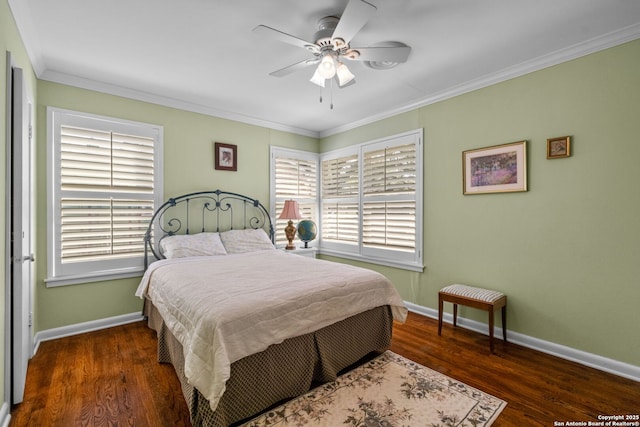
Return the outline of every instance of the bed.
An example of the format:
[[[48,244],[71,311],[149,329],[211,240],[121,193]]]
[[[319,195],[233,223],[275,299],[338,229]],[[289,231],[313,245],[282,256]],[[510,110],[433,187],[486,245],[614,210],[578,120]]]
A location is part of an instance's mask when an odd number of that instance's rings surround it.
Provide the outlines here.
[[[149,326],[158,333],[158,361],[172,364],[179,378],[194,426],[221,426],[238,425],[280,402],[301,395],[318,384],[333,380],[342,371],[390,347],[393,320],[405,321],[407,311],[393,284],[379,273],[353,266],[299,256],[275,247],[273,225],[268,212],[259,201],[243,195],[216,190],[211,192],[192,193],[170,199],[155,211],[145,236],[145,273],[135,294],[144,299],[144,312]]]

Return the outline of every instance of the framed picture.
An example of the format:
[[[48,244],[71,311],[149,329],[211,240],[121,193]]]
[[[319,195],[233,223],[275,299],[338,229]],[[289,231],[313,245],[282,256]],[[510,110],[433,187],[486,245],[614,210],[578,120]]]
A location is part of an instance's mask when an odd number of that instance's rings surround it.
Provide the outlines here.
[[[571,156],[570,136],[564,136],[555,138],[547,139],[547,159],[564,158]]]
[[[463,194],[476,194],[527,191],[526,156],[526,140],[512,143],[464,151],[463,156]]]
[[[215,142],[214,146],[215,156],[215,169],[218,170],[237,171],[237,146],[229,144]]]

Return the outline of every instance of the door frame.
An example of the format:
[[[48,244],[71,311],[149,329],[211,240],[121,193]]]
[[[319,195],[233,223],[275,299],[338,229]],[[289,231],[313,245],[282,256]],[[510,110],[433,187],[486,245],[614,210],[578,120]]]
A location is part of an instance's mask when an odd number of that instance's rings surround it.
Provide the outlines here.
[[[11,281],[12,273],[11,250],[11,228],[12,208],[10,202],[5,201],[5,297],[4,318],[4,390],[4,404],[9,404],[9,412],[12,399],[12,344],[11,340],[12,334],[11,328],[12,322],[12,296]],[[13,62],[11,52],[6,51],[6,80],[5,141],[6,152],[5,169],[6,180],[5,191],[5,200],[11,193],[13,184],[11,175],[12,143],[11,131],[12,125],[12,104],[13,82],[12,74]]]
[[[6,207],[5,240],[5,362],[5,400],[9,405],[22,402],[28,361],[33,355],[32,310],[33,304],[34,274],[33,259],[32,252],[35,248],[34,244],[33,189],[34,180],[33,157],[34,153],[33,128],[33,101],[30,97],[24,77],[23,70],[13,64],[11,53],[7,51],[7,95],[6,186],[5,203]],[[26,168],[28,172],[28,178],[17,181],[28,186],[26,193],[23,189],[19,198],[28,204],[26,215],[22,210],[23,205],[17,209],[13,207],[14,187],[17,183],[14,175],[19,172],[21,176]],[[14,127],[16,115],[14,98],[16,94],[14,87],[16,83],[14,70],[20,70],[21,98],[17,104],[22,122]],[[19,214],[18,225],[23,224],[20,231],[27,230],[26,240],[21,239],[19,246],[21,253],[15,253],[14,230],[16,218]],[[14,128],[20,126],[20,147],[14,150]],[[17,273],[19,278],[26,276],[27,282],[16,283],[15,272],[19,267],[23,271]],[[21,159],[14,159],[14,155],[20,155]],[[21,169],[16,172],[15,164]],[[19,285],[19,293],[15,291]],[[18,303],[20,308],[14,309]],[[26,137],[27,146],[24,142]]]

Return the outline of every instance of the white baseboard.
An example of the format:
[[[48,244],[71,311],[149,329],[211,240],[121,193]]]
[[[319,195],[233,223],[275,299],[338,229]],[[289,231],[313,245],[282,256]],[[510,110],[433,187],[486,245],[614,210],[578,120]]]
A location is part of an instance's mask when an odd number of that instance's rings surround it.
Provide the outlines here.
[[[593,368],[640,382],[640,367],[569,347],[508,330],[507,331],[507,338],[509,342],[549,354]],[[483,334],[488,336],[488,324],[475,321],[458,316],[457,325]],[[438,319],[438,310],[430,308],[405,301],[405,305],[411,311],[429,317]],[[453,324],[453,315],[449,313],[443,313],[443,322]],[[498,337],[502,336],[502,329],[497,327],[494,330],[494,336]]]
[[[3,402],[1,407],[0,410],[0,426],[5,427],[9,427],[9,421],[11,421],[11,412],[9,409],[9,402]]]
[[[33,354],[35,355],[41,342],[65,337],[117,326],[135,322],[143,320],[143,315],[139,312],[90,321],[41,331],[35,334],[34,339],[34,347]]]
[[[9,406],[8,402],[5,401],[0,408],[0,426],[4,427],[8,427],[10,422],[11,417],[10,414]]]
[[[549,354],[590,367],[640,382],[640,367],[569,347],[508,330],[508,341],[529,348]],[[93,331],[143,320],[142,314],[138,312],[56,328],[38,332],[34,338],[34,355],[41,342],[64,337]],[[463,327],[488,336],[487,324],[465,318],[459,316],[457,324]],[[437,310],[405,301],[405,304],[410,311],[429,317],[437,319],[438,315]],[[449,313],[443,313],[443,321],[453,324],[453,316]],[[5,407],[0,408],[0,426],[4,426],[3,417]],[[500,337],[502,333],[501,328],[495,327],[494,336]]]

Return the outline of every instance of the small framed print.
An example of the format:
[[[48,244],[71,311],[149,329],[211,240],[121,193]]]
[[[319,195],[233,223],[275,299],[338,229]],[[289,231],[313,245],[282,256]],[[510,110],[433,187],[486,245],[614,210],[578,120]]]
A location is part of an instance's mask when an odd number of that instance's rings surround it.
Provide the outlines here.
[[[526,140],[512,143],[464,151],[463,156],[463,194],[478,194],[527,191],[526,156]]]
[[[564,136],[555,138],[547,139],[547,159],[565,158],[571,155],[571,136]]]
[[[215,156],[215,170],[237,171],[237,146],[235,145],[215,142],[214,146]]]

